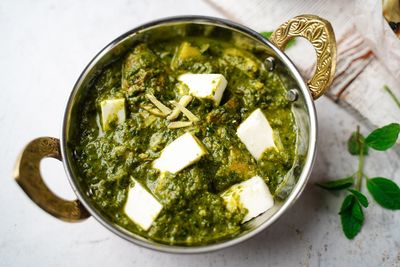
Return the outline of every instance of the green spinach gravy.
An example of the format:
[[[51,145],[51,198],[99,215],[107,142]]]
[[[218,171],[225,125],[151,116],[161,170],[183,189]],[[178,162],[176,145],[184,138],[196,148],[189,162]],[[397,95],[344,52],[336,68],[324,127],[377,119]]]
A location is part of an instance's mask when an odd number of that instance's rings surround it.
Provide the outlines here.
[[[84,101],[76,121],[77,133],[73,146],[80,182],[95,205],[110,221],[130,231],[162,243],[186,245],[201,245],[232,237],[239,234],[243,226],[242,221],[248,211],[244,207],[233,210],[228,210],[221,194],[230,187],[257,175],[263,178],[272,195],[294,163],[296,140],[296,129],[290,103],[286,98],[286,91],[278,74],[267,70],[254,55],[227,42],[200,37],[187,37],[151,44],[140,43],[134,46],[125,56],[109,65],[96,79]],[[149,94],[172,110],[171,100],[179,101],[183,95],[188,95],[188,87],[179,81],[178,77],[185,73],[202,74],[207,73],[222,74],[228,82],[218,106],[210,99],[193,97],[186,108],[200,120],[183,127],[173,128],[169,127],[170,122],[148,98]],[[187,132],[195,136],[207,152],[197,161],[176,173],[162,173],[152,165],[168,144]],[[262,110],[279,142],[278,149],[269,149],[257,161],[237,136],[237,128],[257,108]],[[124,212],[129,190],[137,181],[160,202],[162,209],[146,231],[132,221]],[[122,122],[115,119],[106,126],[102,119],[101,102],[108,99],[124,99],[123,107],[126,117]],[[180,112],[177,121],[187,121],[186,116]]]

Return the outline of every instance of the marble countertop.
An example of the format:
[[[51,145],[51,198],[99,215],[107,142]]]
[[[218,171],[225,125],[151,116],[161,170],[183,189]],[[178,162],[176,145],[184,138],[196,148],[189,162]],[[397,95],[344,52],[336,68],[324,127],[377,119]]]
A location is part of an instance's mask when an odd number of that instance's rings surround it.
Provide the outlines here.
[[[201,0],[185,1],[164,0],[158,1],[101,0],[67,1],[45,0],[40,1],[18,0],[2,0],[0,4],[0,31],[2,35],[0,43],[0,138],[1,142],[0,157],[0,266],[161,266],[348,266],[400,266],[400,213],[382,209],[372,201],[366,212],[366,221],[361,233],[352,241],[347,240],[341,232],[338,212],[343,195],[324,192],[312,184],[317,181],[342,177],[354,172],[357,160],[346,152],[346,140],[359,122],[328,99],[323,97],[316,102],[319,126],[318,155],[309,183],[300,199],[272,226],[257,236],[236,246],[212,253],[197,255],[174,255],[152,251],[129,243],[111,233],[92,218],[80,223],[71,224],[59,221],[42,211],[31,202],[12,179],[12,172],[16,157],[26,143],[38,136],[59,136],[64,108],[72,86],[87,63],[108,42],[127,30],[147,21],[160,17],[183,14],[203,14],[213,16],[222,16],[217,10]],[[42,171],[49,186],[58,194],[68,199],[74,199],[74,195],[68,183],[60,163],[50,158],[42,162]],[[400,169],[385,169],[385,163],[393,160],[393,153],[372,153],[367,162],[366,170],[371,176],[378,175],[400,179]]]

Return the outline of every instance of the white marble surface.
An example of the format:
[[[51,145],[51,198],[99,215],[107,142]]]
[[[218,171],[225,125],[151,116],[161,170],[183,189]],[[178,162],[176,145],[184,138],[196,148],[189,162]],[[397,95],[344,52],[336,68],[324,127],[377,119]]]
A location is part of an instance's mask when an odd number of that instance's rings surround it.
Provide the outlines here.
[[[218,12],[201,0],[189,1],[131,1],[127,0],[101,1],[88,0],[80,1],[58,1],[52,0],[32,1],[1,0],[0,5],[0,32],[2,37],[0,43],[0,178],[0,266],[166,266],[359,266],[400,266],[400,213],[381,209],[372,201],[366,212],[366,221],[361,233],[353,241],[349,241],[341,234],[338,213],[342,195],[329,194],[318,189],[312,183],[318,180],[331,179],[352,173],[356,166],[356,160],[345,152],[345,140],[358,123],[325,97],[316,102],[319,118],[319,134],[317,162],[306,190],[293,207],[275,224],[255,238],[231,248],[212,253],[197,255],[173,255],[151,251],[131,244],[117,237],[91,218],[81,223],[70,224],[59,221],[43,212],[30,201],[12,179],[12,169],[18,153],[29,140],[39,136],[59,136],[61,122],[66,100],[75,81],[87,62],[94,56],[97,51],[118,35],[139,24],[160,17],[182,14],[203,14],[219,16]],[[74,198],[60,164],[54,160],[45,160],[42,170],[47,182],[54,191],[69,199]],[[395,178],[400,181],[400,168],[387,168],[389,161],[393,166],[398,164],[393,153],[373,153],[367,160],[367,171],[371,176],[380,175]]]

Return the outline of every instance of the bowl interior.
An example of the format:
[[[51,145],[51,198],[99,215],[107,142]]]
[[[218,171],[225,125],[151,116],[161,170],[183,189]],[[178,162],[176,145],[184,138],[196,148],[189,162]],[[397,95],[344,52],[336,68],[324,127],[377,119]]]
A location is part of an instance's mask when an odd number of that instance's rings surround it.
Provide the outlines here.
[[[314,106],[307,87],[296,68],[286,55],[265,39],[252,30],[228,21],[215,18],[192,16],[171,18],[155,21],[139,27],[128,32],[119,37],[108,45],[90,62],[81,75],[75,85],[68,102],[63,124],[62,145],[62,152],[65,163],[65,168],[72,186],[79,198],[92,215],[111,231],[132,242],[150,248],[168,252],[189,253],[210,251],[232,245],[248,238],[259,232],[275,221],[298,197],[305,185],[314,159],[316,134],[316,123]],[[85,193],[79,182],[80,175],[75,165],[71,143],[78,131],[74,126],[73,122],[79,118],[80,108],[90,90],[92,83],[107,65],[124,55],[133,46],[140,42],[153,42],[173,38],[178,36],[205,36],[230,42],[256,55],[261,61],[265,61],[269,56],[274,58],[275,71],[279,74],[286,89],[295,89],[297,96],[297,100],[293,102],[293,112],[295,117],[298,134],[297,141],[297,159],[292,169],[285,177],[278,194],[284,200],[275,202],[274,207],[263,214],[245,224],[241,233],[230,240],[222,240],[216,243],[199,246],[176,246],[161,244],[128,231],[112,223],[98,210]]]

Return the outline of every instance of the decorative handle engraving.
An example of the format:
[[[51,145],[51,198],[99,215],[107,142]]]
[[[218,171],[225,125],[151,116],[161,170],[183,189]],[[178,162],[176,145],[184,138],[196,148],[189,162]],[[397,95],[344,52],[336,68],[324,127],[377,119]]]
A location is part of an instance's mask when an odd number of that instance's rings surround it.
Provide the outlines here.
[[[43,158],[50,157],[57,159],[61,161],[60,144],[58,139],[50,137],[40,137],[30,142],[25,148],[17,161],[14,173],[14,177],[16,181],[32,201],[36,203],[41,208],[50,214],[59,219],[70,222],[75,222],[89,217],[90,215],[79,200],[69,201],[62,199],[49,190],[42,178],[40,172],[40,162]]]
[[[278,48],[283,49],[291,38],[298,37],[303,37],[310,41],[315,49],[317,57],[317,60],[315,73],[311,79],[307,82],[313,98],[316,99],[320,97],[330,86],[334,77],[336,66],[336,44],[334,32],[330,23],[324,19],[314,15],[300,15],[284,23],[273,32],[270,39]]]

